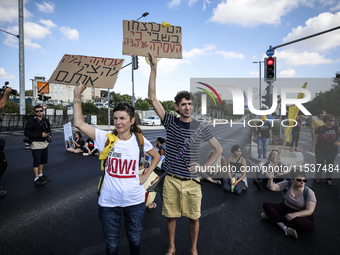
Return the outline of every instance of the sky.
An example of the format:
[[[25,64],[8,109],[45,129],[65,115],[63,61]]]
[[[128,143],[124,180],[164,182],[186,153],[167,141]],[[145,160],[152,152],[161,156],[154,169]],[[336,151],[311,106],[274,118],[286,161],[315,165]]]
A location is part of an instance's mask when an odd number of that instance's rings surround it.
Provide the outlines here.
[[[179,90],[190,90],[190,78],[259,78],[259,64],[254,62],[263,61],[267,49],[316,33],[340,26],[340,2],[336,0],[186,0],[158,1],[146,0],[142,1],[132,0],[119,1],[99,0],[95,1],[81,0],[61,0],[43,1],[25,0],[24,4],[25,58],[25,90],[32,89],[32,79],[36,76],[43,76],[49,79],[64,54],[82,55],[125,59],[124,65],[131,62],[131,56],[122,55],[123,29],[122,24],[123,20],[137,20],[145,11],[150,13],[139,21],[160,23],[164,21],[182,28],[183,59],[162,59],[158,62],[157,83],[157,96],[160,101],[172,100]],[[340,69],[340,29],[316,37],[276,49],[274,55],[277,59],[277,78],[332,78]],[[12,88],[19,89],[19,61],[18,38],[0,31],[0,86],[9,81]],[[18,0],[0,0],[0,28],[14,34],[18,34]],[[143,57],[139,57],[139,69],[134,71],[135,83],[135,97],[146,99],[150,69]],[[113,91],[123,94],[132,95],[131,68],[127,67],[120,71]],[[329,89],[329,85],[321,85],[313,88],[307,87],[313,93]],[[263,78],[263,64],[261,68]]]

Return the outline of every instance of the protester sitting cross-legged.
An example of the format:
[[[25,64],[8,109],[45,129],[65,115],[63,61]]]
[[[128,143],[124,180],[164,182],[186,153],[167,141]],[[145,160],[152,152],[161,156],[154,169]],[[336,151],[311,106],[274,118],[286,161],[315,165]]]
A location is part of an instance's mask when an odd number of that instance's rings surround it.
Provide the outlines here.
[[[80,131],[76,131],[75,134],[76,139],[72,141],[74,142],[72,143],[76,146],[74,147],[70,147],[66,149],[70,152],[77,153],[83,153],[84,151],[85,140],[81,137],[83,136],[81,132]]]
[[[274,181],[276,183],[284,180],[284,179],[289,177],[289,173],[291,169],[291,166],[289,167],[284,164],[280,161],[279,160],[279,150],[277,149],[273,149],[269,155],[268,160],[267,162],[260,162],[259,165],[260,172],[257,173],[258,178],[253,180],[253,183],[259,188],[257,189],[267,188],[267,184],[268,178],[265,177],[265,172],[270,172],[274,171],[275,172],[275,176]]]
[[[241,194],[243,190],[247,190],[248,184],[246,176],[246,161],[242,156],[241,158],[242,148],[238,145],[234,145],[231,149],[233,156],[229,157],[227,163],[227,167],[228,171],[227,172],[228,176],[229,177],[224,180],[224,188],[223,186],[224,191],[233,192],[237,194]]]
[[[205,180],[210,182],[214,184],[220,185],[223,183],[218,179],[222,179],[224,178],[224,174],[223,169],[225,169],[227,167],[227,163],[225,157],[222,155],[220,155],[220,156],[214,164],[210,167],[211,171],[211,173],[209,173],[209,171],[200,172],[199,174],[200,176],[200,180]],[[208,161],[214,152],[214,151],[210,153],[209,153],[206,159],[206,161]]]
[[[113,132],[100,130],[89,125],[84,122],[81,107],[81,93],[85,90],[85,86],[81,82],[74,90],[74,125],[86,135],[96,141],[96,144],[101,152],[100,159],[106,159],[106,165],[102,164],[105,174],[102,178],[100,194],[98,202],[99,206],[98,214],[101,222],[106,244],[106,254],[118,254],[118,250],[121,234],[121,219],[124,215],[125,223],[125,227],[130,247],[130,254],[141,254],[141,236],[143,228],[143,220],[145,209],[145,191],[142,184],[146,181],[159,162],[160,156],[149,141],[139,134],[143,132],[137,127],[134,107],[127,103],[118,103],[113,110],[114,122],[115,129]],[[154,159],[147,170],[143,174],[139,174],[140,154],[148,152]],[[144,147],[140,151],[141,138],[144,142]]]
[[[274,185],[272,175],[270,175],[268,182],[268,188],[273,191],[284,191],[284,201],[278,204],[274,203],[264,203],[263,206],[264,211],[261,215],[262,218],[267,219],[273,224],[276,224],[284,230],[285,234],[298,239],[297,231],[311,231],[314,227],[314,222],[313,213],[315,209],[317,200],[313,191],[309,188],[305,186],[306,182],[304,171],[295,171],[291,173],[291,181],[285,181],[275,184]]]
[[[95,146],[94,140],[90,138],[88,138],[85,143],[85,145],[83,151],[83,156],[85,156],[94,155],[99,156],[99,152],[97,148]]]

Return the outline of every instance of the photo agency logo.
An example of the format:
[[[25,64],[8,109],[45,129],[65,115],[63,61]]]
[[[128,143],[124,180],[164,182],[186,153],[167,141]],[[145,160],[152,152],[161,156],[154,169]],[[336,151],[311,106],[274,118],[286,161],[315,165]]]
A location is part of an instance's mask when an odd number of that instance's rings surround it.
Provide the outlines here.
[[[268,92],[268,88],[269,84],[263,82],[262,87],[266,88],[267,92],[258,92],[258,78],[240,78],[236,79],[228,78],[191,78],[190,82],[191,86],[191,91],[197,99],[196,108],[196,114],[205,115],[210,118],[214,119],[214,124],[224,124],[229,123],[232,125],[232,116],[238,116],[245,115],[245,110],[248,110],[254,116],[269,115],[273,114],[285,116],[288,115],[288,119],[283,121],[282,126],[288,127],[287,122],[293,122],[295,127],[295,118],[290,120],[288,112],[288,106],[293,106],[302,112],[302,114],[308,116],[312,115],[308,109],[303,105],[311,100],[311,92],[306,88],[309,83],[315,85],[312,81],[305,82],[306,79],[299,78],[293,79],[282,79],[282,81],[277,80],[276,82],[271,84],[270,96],[272,104],[266,109],[260,109],[260,102]],[[232,105],[232,115],[231,117],[229,113],[228,120],[220,118],[227,118],[225,112],[226,107],[223,104],[228,104]],[[213,101],[207,99],[208,94]],[[218,105],[216,97],[220,103]],[[197,84],[201,85],[198,88]],[[277,99],[279,95],[280,100]],[[317,87],[321,85],[319,83]],[[253,121],[253,119],[247,123]]]

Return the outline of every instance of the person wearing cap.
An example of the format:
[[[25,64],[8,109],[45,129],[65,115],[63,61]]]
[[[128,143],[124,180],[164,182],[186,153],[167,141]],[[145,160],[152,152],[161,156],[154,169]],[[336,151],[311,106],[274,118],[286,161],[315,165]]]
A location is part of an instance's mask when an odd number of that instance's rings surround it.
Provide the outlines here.
[[[272,128],[270,124],[267,120],[267,116],[263,115],[262,117],[261,115],[261,121],[258,122],[256,126],[257,137],[258,155],[258,159],[261,159],[262,155],[264,159],[267,158],[267,150],[269,143],[272,139]]]

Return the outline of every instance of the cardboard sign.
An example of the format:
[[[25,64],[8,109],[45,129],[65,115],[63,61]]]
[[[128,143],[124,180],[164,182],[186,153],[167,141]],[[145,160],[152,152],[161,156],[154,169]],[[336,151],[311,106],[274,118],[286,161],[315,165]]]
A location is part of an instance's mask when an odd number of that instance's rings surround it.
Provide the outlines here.
[[[66,149],[71,147],[75,147],[75,145],[73,141],[72,129],[71,122],[69,122],[64,125],[64,137]]]
[[[155,57],[166,58],[171,58],[182,59],[182,46],[181,42],[182,38],[182,28],[178,26],[163,27],[162,24],[159,24],[151,22],[140,22],[132,20],[131,21],[123,20],[123,55],[148,56],[148,52],[152,52]]]
[[[68,85],[79,85],[79,80],[87,87],[107,88],[112,89],[114,86],[118,76],[118,73],[123,65],[124,59],[107,58],[65,54],[59,63],[58,67],[56,69],[53,73],[49,80],[49,83],[58,83]]]

